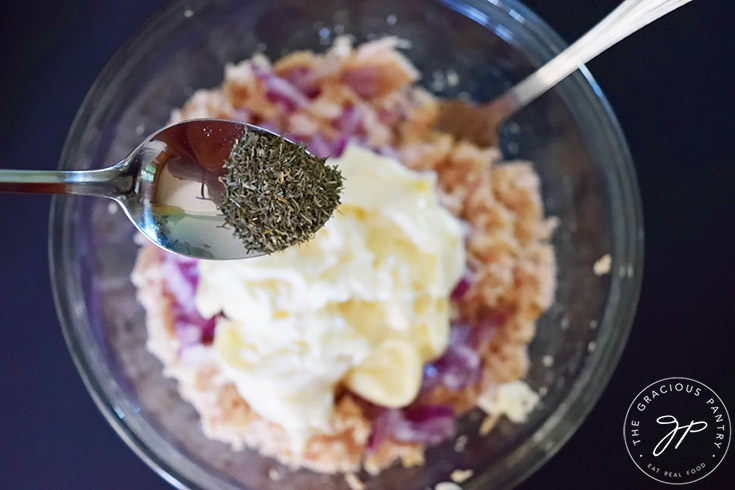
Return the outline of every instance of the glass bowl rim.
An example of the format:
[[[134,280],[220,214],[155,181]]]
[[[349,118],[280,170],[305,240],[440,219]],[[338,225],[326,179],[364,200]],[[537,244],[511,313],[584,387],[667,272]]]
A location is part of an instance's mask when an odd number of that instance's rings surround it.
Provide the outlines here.
[[[641,201],[631,155],[621,128],[609,104],[598,85],[585,66],[567,78],[576,79],[589,103],[588,108],[600,120],[605,139],[614,142],[615,179],[609,181],[611,187],[619,186],[611,192],[611,201],[622,209],[626,232],[621,245],[622,257],[615,257],[623,264],[627,264],[627,276],[611,271],[611,284],[602,324],[596,355],[587,359],[572,387],[552,414],[543,422],[534,435],[500,460],[510,463],[524,448],[529,452],[522,457],[530,462],[521,472],[512,472],[494,483],[509,487],[517,485],[553,456],[569,439],[586,418],[607,385],[621,356],[631,328],[640,292],[643,260],[643,221]],[[120,413],[101,385],[74,327],[74,316],[65,279],[71,272],[63,252],[69,230],[61,226],[70,207],[56,197],[52,200],[49,224],[49,262],[54,302],[68,349],[88,391],[106,420],[131,449],[150,467],[167,482],[178,488],[198,487],[196,475],[188,474],[161,456],[129,426],[124,413]],[[59,161],[58,169],[74,169],[73,152],[85,138],[82,129],[93,118],[94,108],[115,83],[116,73],[122,64],[135,64],[140,56],[136,56],[135,46],[158,30],[170,16],[182,9],[180,4],[172,2],[147,19],[112,56],[96,79],[82,102],[69,131]],[[471,5],[499,8],[543,41],[546,47],[558,53],[568,45],[554,30],[529,9],[516,0],[438,0],[437,2],[472,19]],[[486,473],[476,475],[475,482],[482,489],[483,480],[491,477]],[[539,443],[546,438],[547,444]]]

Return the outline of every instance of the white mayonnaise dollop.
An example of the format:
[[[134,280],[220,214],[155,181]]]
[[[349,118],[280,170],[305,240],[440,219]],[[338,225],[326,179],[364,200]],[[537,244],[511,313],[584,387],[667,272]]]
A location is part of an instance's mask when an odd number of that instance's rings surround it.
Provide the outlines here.
[[[334,389],[341,381],[359,395],[379,405],[398,408],[409,404],[418,394],[424,363],[441,355],[447,346],[449,327],[448,297],[464,270],[465,256],[461,223],[441,207],[437,199],[436,175],[409,170],[397,161],[356,146],[349,146],[341,157],[328,162],[338,166],[346,180],[341,204],[336,212],[311,241],[276,254],[239,261],[199,261],[200,280],[196,295],[196,306],[205,318],[222,311],[226,317],[217,322],[214,344],[221,367],[250,406],[262,416],[285,427],[296,449],[302,448],[311,433],[330,431]]]

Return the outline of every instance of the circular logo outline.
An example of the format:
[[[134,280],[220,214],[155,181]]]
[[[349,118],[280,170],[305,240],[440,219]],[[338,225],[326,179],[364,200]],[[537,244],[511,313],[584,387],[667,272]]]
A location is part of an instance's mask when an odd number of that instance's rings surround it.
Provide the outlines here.
[[[699,481],[708,476],[716,470],[725,458],[730,446],[732,438],[732,425],[728,410],[722,398],[712,389],[707,385],[697,380],[690,378],[677,376],[660,379],[651,383],[641,390],[633,399],[626,412],[623,427],[623,437],[626,451],[636,467],[644,474],[648,477],[663,484],[674,485],[685,485]],[[683,482],[670,482],[659,479],[645,471],[638,463],[632,454],[628,442],[627,430],[630,412],[634,405],[641,395],[655,385],[670,380],[683,380],[695,383],[709,390],[719,401],[724,411],[728,424],[728,434],[727,443],[721,457],[715,466],[705,474],[694,480]]]

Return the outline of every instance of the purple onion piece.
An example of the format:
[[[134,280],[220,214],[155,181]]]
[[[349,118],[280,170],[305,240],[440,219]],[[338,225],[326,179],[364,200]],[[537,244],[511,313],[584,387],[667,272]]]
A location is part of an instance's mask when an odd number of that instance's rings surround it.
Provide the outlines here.
[[[333,126],[344,136],[349,136],[356,133],[362,127],[362,114],[358,107],[354,106],[350,106],[343,111],[333,122]]]
[[[198,281],[198,274],[196,266],[196,262],[189,259],[181,260],[179,257],[169,253],[165,253],[162,265],[163,273],[170,291],[181,309],[188,311],[194,310],[194,300],[196,288]]]
[[[194,300],[199,277],[197,266],[197,260],[166,253],[162,263],[163,271],[169,292],[174,296],[174,302],[172,306],[172,312],[174,319],[174,329],[182,347],[205,343],[210,343],[213,339],[216,320],[216,316],[208,319],[202,318],[195,306]]]
[[[302,93],[309,99],[315,99],[321,92],[321,90],[317,83],[317,80],[313,71],[309,67],[301,66],[290,70],[285,74],[281,76]]]
[[[468,345],[471,339],[473,330],[467,325],[459,324],[455,324],[450,328],[449,343],[450,346],[461,345]]]
[[[470,344],[473,337],[473,329],[466,325],[453,325],[450,331],[449,345],[442,357],[430,363],[425,364],[421,388],[421,393],[426,393],[441,385],[452,391],[458,391],[477,382],[480,376],[481,362],[478,352]]]
[[[215,315],[214,317],[207,319],[200,325],[201,335],[201,342],[205,344],[210,344],[214,339],[214,335],[216,323],[216,319],[223,315]]]
[[[287,80],[292,86],[305,93],[310,87],[311,83],[311,70],[305,66],[300,66],[290,70],[281,77]]]
[[[278,104],[284,112],[290,113],[296,109],[305,107],[310,103],[305,94],[287,80],[278,76],[268,69],[258,65],[253,65],[253,73],[264,85],[268,99]]]
[[[425,393],[429,392],[441,384],[441,380],[439,371],[435,363],[428,362],[424,364],[423,372],[422,383],[421,381],[419,396]]]
[[[342,135],[335,141],[332,156],[337,157],[341,156],[345,149],[350,138],[347,136]]]
[[[371,430],[367,443],[367,451],[372,454],[378,451],[383,442],[393,434],[393,427],[398,419],[400,419],[401,415],[399,410],[373,406],[371,411],[379,413],[372,419]]]
[[[425,444],[436,444],[442,442],[454,433],[454,412],[449,406],[434,404],[429,404],[409,407],[404,409],[377,408],[378,414],[372,420],[371,432],[368,438],[367,449],[369,453],[374,454],[386,439],[392,438],[398,441]]]
[[[334,151],[333,144],[322,135],[318,133],[316,133],[307,144],[307,149],[316,156],[324,158],[332,156]]]
[[[306,96],[299,91],[285,80],[278,77],[271,77],[266,83],[266,94],[271,100],[280,104],[285,112],[292,112],[297,108],[302,108],[307,106],[309,102]]]
[[[450,299],[454,301],[457,301],[462,299],[470,289],[472,284],[471,279],[469,275],[465,274],[458,282],[455,286],[451,294]]]
[[[479,356],[475,350],[466,345],[460,344],[450,345],[445,353],[435,364],[440,382],[448,389],[454,391],[458,391],[477,382],[479,378],[481,364]]]
[[[393,437],[397,440],[405,442],[412,442],[426,444],[438,444],[454,434],[454,414],[452,408],[448,406],[435,404],[433,405],[423,405],[402,410],[400,419],[393,421]]]

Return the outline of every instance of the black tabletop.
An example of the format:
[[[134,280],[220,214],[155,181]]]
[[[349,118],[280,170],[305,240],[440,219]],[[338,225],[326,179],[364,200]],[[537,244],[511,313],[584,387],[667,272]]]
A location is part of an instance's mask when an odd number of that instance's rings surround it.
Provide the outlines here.
[[[649,383],[670,376],[691,377],[711,386],[735,410],[735,357],[732,353],[735,322],[735,297],[732,238],[735,167],[735,32],[733,0],[697,0],[620,43],[588,65],[615,111],[631,146],[643,198],[646,240],[644,280],[636,320],[621,362],[594,410],[568,443],[521,487],[526,488],[666,488],[642,474],[630,461],[621,435],[625,413],[634,396]],[[0,389],[0,489],[164,489],[170,487],[129,450],[102,418],[85,389],[64,344],[52,298],[48,273],[47,242],[48,196],[0,195]],[[125,2],[98,2],[87,0],[0,2],[0,149],[0,168],[54,169],[69,127],[83,97],[104,64],[135,28],[165,3],[161,0],[129,0]],[[618,0],[527,0],[527,4],[568,40],[574,40],[616,5]],[[721,467],[691,488],[735,488],[735,449],[731,449]]]

